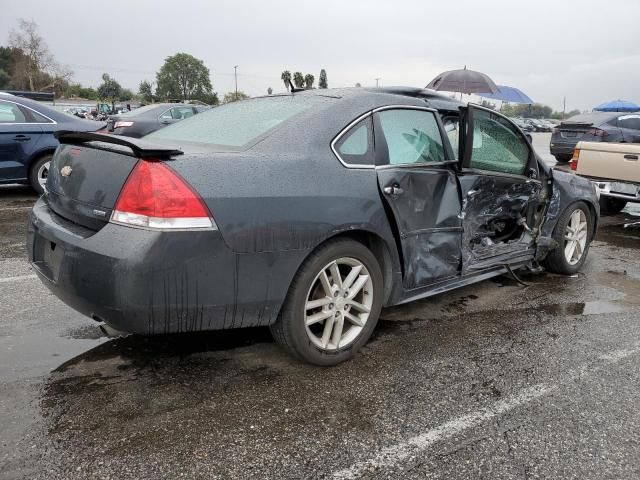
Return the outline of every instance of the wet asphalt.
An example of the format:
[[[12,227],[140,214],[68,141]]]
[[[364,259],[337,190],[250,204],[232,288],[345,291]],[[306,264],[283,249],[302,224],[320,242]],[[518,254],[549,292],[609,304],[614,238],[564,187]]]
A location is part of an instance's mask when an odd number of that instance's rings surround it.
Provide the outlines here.
[[[26,215],[36,198],[27,187],[0,187],[0,478],[84,479],[231,478],[509,479],[514,478],[640,479],[640,228],[623,226],[638,219],[640,208],[634,207],[612,217],[605,217],[582,273],[570,278],[551,274],[522,275],[526,287],[505,276],[422,301],[385,310],[372,340],[352,361],[327,370],[294,362],[274,344],[266,328],[206,333],[185,336],[105,338],[95,322],[71,310],[49,293],[34,276],[25,258]],[[546,140],[541,134],[533,142],[543,153]]]

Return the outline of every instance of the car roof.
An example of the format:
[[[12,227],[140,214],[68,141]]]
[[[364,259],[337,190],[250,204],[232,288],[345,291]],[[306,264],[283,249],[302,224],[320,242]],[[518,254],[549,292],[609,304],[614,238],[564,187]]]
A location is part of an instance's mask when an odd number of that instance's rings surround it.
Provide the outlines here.
[[[322,96],[340,99],[364,99],[368,97],[373,101],[384,95],[391,96],[399,96],[424,101],[430,107],[440,110],[456,111],[467,104],[464,103],[429,89],[415,87],[397,86],[390,86],[388,87],[352,87],[325,89],[311,89],[273,95],[270,96],[303,95]]]
[[[588,112],[590,113],[579,114],[562,121],[562,123],[580,123],[591,124],[602,123],[617,117],[623,113],[620,112]]]

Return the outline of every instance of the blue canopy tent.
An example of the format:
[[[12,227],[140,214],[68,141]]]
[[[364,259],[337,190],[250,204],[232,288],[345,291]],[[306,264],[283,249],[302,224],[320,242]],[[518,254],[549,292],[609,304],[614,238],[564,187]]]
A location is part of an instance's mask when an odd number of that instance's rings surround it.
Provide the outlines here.
[[[635,103],[623,100],[615,100],[608,102],[604,103],[594,108],[594,111],[611,112],[633,112],[640,111],[640,105],[635,104]]]
[[[496,93],[478,93],[479,96],[490,99],[498,100],[505,102],[527,104],[534,104],[533,100],[520,90],[517,88],[498,84]]]

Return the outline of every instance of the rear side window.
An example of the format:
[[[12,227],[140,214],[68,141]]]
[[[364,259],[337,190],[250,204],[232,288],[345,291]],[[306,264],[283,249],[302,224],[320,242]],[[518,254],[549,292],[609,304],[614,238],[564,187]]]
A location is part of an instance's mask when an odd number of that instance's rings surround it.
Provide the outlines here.
[[[335,144],[336,151],[341,159],[346,163],[352,165],[374,165],[373,145],[372,124],[371,117],[367,117],[359,122],[345,133]]]
[[[406,109],[393,109],[379,112],[377,114],[388,152],[388,163],[392,165],[441,162],[445,161],[443,142],[434,113],[429,111]]]
[[[148,137],[152,138],[202,143],[234,147],[240,147],[253,141],[257,138],[312,107],[316,102],[316,97],[294,96],[260,98],[229,103],[212,109],[152,133]]]
[[[626,115],[618,117],[618,127],[635,130],[640,130],[640,115]]]
[[[7,102],[0,101],[0,123],[26,123],[27,120],[24,114],[19,107],[15,104]]]
[[[473,144],[470,167],[477,169],[500,173],[523,175],[528,164],[530,152],[526,141],[515,125],[498,115],[482,110],[474,110]]]

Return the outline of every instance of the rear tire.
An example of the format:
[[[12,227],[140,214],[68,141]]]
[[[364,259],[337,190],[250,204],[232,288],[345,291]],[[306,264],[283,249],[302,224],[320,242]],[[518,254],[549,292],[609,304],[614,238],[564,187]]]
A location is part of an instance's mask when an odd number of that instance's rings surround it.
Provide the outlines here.
[[[321,366],[333,366],[351,358],[369,339],[377,323],[382,305],[383,287],[383,277],[379,264],[370,250],[356,241],[345,239],[336,239],[328,242],[311,254],[303,263],[293,280],[278,320],[270,328],[276,342],[294,356],[309,363]]]
[[[570,275],[577,273],[585,262],[593,232],[593,219],[590,209],[585,203],[580,201],[569,206],[559,218],[553,233],[553,238],[559,245],[549,253],[542,263],[547,270],[556,273]]]
[[[558,163],[567,163],[571,160],[572,156],[570,155],[554,155],[555,158]]]
[[[599,201],[600,205],[600,210],[602,215],[614,215],[620,213],[626,206],[627,202],[623,200],[601,196]]]
[[[32,163],[30,170],[29,179],[30,184],[35,191],[41,196],[44,192],[44,188],[48,174],[50,163],[53,157],[53,154],[47,154],[40,157]]]

